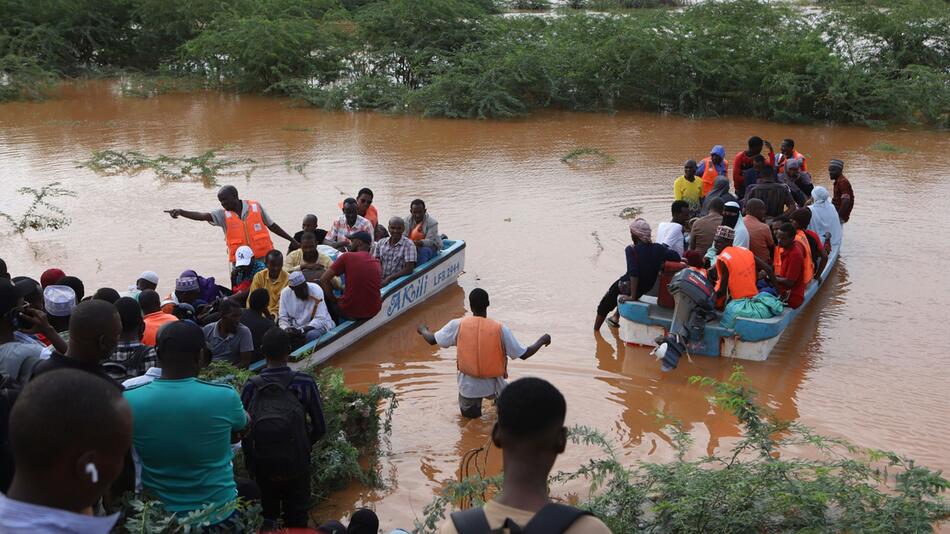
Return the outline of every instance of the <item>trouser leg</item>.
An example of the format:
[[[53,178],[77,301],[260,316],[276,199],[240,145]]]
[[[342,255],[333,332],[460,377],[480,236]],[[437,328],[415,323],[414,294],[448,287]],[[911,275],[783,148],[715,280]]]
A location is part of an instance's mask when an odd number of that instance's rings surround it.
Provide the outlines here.
[[[479,418],[482,414],[482,398],[471,398],[465,397],[460,394],[459,393],[458,400],[460,411],[463,417],[470,418]]]
[[[689,318],[695,306],[695,302],[691,299],[681,292],[676,292],[673,296],[675,304],[673,313],[673,317],[670,328],[670,334],[675,334],[680,335],[687,339],[689,335],[689,331],[687,326]]]
[[[261,494],[262,515],[265,521],[264,528],[269,529],[276,530],[278,524],[277,523],[281,511],[280,486],[280,482],[276,481],[271,481],[263,476],[258,476],[257,479]]]
[[[305,473],[300,476],[284,482],[283,500],[284,527],[289,528],[307,528],[309,521],[309,511],[311,503],[311,496],[310,487],[311,477],[308,469]]]
[[[602,298],[597,309],[597,316],[607,317],[617,306],[617,301],[620,293],[618,284],[619,280],[611,284],[607,291]]]

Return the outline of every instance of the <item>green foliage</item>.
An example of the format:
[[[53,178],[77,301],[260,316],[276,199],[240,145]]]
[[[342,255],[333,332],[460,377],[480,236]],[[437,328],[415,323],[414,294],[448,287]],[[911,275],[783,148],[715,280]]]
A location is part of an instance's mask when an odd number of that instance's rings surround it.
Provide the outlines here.
[[[122,516],[113,532],[120,532],[148,534],[174,534],[200,531],[208,533],[241,532],[256,532],[261,526],[263,522],[260,505],[251,503],[241,499],[220,505],[210,505],[183,516],[178,516],[166,510],[161,501],[148,494],[137,496],[126,494],[119,506]],[[209,518],[229,517],[235,512],[231,528],[226,530],[220,527],[208,528]]]
[[[909,153],[913,151],[905,147],[900,146],[885,142],[878,142],[871,145],[870,149],[881,152],[892,153]]]
[[[24,187],[17,189],[17,194],[33,197],[25,212],[18,217],[0,211],[0,218],[8,222],[15,233],[22,234],[29,230],[39,231],[48,229],[57,230],[63,228],[71,223],[71,219],[65,216],[65,211],[48,200],[53,198],[76,197],[76,192],[62,187],[60,182],[53,182],[40,188]]]
[[[779,420],[756,402],[756,395],[739,366],[725,383],[695,376],[690,381],[711,389],[710,404],[735,414],[743,430],[743,437],[727,454],[691,460],[686,458],[691,442],[689,434],[674,424],[667,427],[678,456],[675,461],[663,464],[641,462],[634,466],[624,466],[613,444],[593,428],[574,427],[569,430],[572,442],[601,448],[603,456],[590,460],[575,471],[558,473],[551,478],[552,485],[580,479],[589,481],[589,496],[580,505],[593,511],[614,533],[655,532],[871,532],[910,533],[933,532],[935,524],[950,517],[950,505],[943,496],[950,484],[942,475],[891,452],[860,449],[844,441],[818,436],[802,425]],[[425,510],[425,520],[417,526],[419,532],[433,532],[431,525],[444,516],[444,510],[455,502],[459,486],[477,496],[489,482],[482,480],[467,480],[461,485],[452,485]],[[781,450],[809,448],[806,458],[782,457]]]
[[[0,57],[0,102],[15,100],[41,100],[47,98],[57,86],[58,78],[54,72],[47,69],[40,65],[35,57],[15,55],[11,53]]]
[[[608,164],[612,164],[616,161],[613,157],[597,148],[585,147],[580,147],[570,151],[559,160],[563,163],[574,163],[592,161]]]
[[[150,169],[163,179],[176,181],[186,179],[198,179],[209,185],[215,184],[219,175],[243,174],[248,177],[253,170],[252,164],[256,161],[249,158],[230,159],[219,157],[215,148],[195,156],[170,156],[162,154],[154,156],[146,155],[136,151],[118,151],[109,149],[101,151],[94,151],[90,159],[79,163],[79,167],[85,167],[103,175],[133,174]]]
[[[206,381],[229,384],[239,392],[242,390],[245,384],[254,374],[252,371],[245,369],[239,369],[223,359],[211,362],[199,372],[199,378]]]
[[[511,8],[516,10],[539,11],[549,10],[551,6],[549,0],[511,0],[509,4]]]

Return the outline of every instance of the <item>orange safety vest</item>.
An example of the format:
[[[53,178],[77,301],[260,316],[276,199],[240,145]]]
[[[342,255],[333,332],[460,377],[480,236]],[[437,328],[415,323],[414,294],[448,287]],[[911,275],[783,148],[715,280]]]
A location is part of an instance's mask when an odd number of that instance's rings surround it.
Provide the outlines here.
[[[477,378],[488,378],[507,377],[507,362],[502,337],[502,323],[482,317],[472,316],[460,319],[457,341],[457,362],[458,370],[469,376]]]
[[[740,247],[731,246],[726,248],[718,255],[716,266],[718,276],[716,286],[716,291],[720,290],[722,279],[721,265],[725,263],[729,272],[728,290],[733,300],[754,297],[758,292],[756,283],[757,277],[755,258],[750,250]]]
[[[246,245],[251,248],[255,257],[264,257],[273,247],[268,228],[264,223],[259,202],[246,200],[248,207],[248,214],[246,219],[242,221],[237,213],[230,211],[225,211],[225,233],[229,254],[229,261],[234,263],[236,250],[240,247]]]
[[[705,197],[713,188],[715,180],[720,174],[711,160],[711,155],[702,160],[704,163],[704,171],[701,177],[703,185],[703,196]],[[723,176],[728,176],[728,160],[723,159],[724,169]]]
[[[804,249],[805,259],[804,274],[807,285],[814,276],[814,265],[812,262],[812,257],[810,247],[807,237],[802,230],[798,230],[794,239],[798,242],[801,243]],[[773,260],[773,265],[775,273],[780,273],[782,264],[780,252],[776,249]]]
[[[802,161],[801,167],[801,171],[807,172],[807,170],[805,162],[805,158],[802,154],[795,150],[793,150],[793,158],[788,158],[781,154],[781,159],[778,163],[776,169],[776,174],[780,174],[784,172],[786,162],[790,159],[798,159]]]

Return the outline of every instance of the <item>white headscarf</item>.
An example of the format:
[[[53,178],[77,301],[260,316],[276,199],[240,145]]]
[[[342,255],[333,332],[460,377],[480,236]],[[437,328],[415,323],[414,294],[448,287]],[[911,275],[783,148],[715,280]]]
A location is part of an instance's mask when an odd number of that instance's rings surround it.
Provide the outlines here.
[[[837,211],[830,201],[830,196],[828,190],[821,186],[816,186],[812,192],[813,204],[808,207],[812,213],[811,221],[808,228],[816,232],[823,241],[826,232],[831,234],[831,242],[833,250],[837,250],[841,243],[843,235],[842,226]]]

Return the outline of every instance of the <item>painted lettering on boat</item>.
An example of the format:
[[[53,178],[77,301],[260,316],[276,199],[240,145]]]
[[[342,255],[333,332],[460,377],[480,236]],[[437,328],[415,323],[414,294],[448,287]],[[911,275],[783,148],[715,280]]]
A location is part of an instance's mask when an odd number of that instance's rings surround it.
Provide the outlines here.
[[[391,296],[387,312],[387,316],[392,316],[398,313],[403,309],[410,306],[415,302],[422,299],[433,290],[454,279],[460,272],[461,266],[460,261],[456,261],[437,271],[431,271],[413,282],[405,286],[399,291]]]

